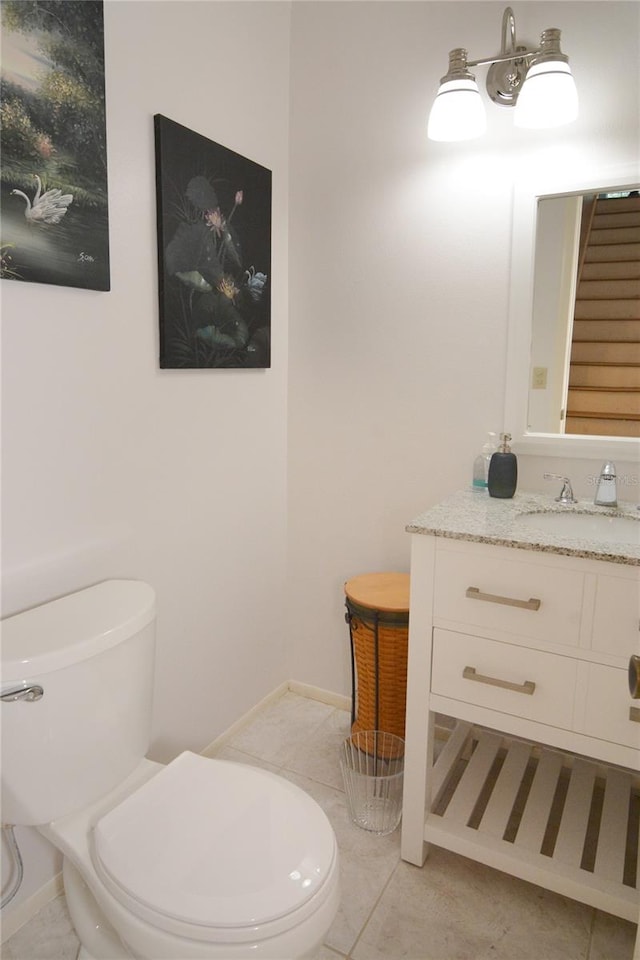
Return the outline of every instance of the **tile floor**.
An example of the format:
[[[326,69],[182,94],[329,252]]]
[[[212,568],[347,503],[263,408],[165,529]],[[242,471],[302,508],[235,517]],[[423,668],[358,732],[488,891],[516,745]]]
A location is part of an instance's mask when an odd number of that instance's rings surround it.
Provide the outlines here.
[[[299,784],[321,804],[333,824],[341,851],[342,899],[339,913],[316,960],[548,960],[632,960],[636,926],[435,847],[422,870],[399,860],[399,831],[382,839],[357,828],[348,818],[338,761],[338,747],[350,729],[348,713],[290,692],[268,706],[218,752],[217,756],[266,767]],[[65,907],[63,896],[47,905],[37,916],[2,946],[2,960],[75,960],[78,944]]]

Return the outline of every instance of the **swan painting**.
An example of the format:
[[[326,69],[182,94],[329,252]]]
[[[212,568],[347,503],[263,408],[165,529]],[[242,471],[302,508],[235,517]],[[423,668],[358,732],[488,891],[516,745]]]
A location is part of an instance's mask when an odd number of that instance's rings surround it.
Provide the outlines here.
[[[25,218],[29,223],[58,224],[66,214],[69,206],[73,201],[73,194],[62,194],[61,190],[57,189],[48,190],[42,193],[42,184],[39,175],[33,175],[38,185],[33,201],[22,191],[17,189],[12,190],[10,194],[20,196],[26,201]]]
[[[2,147],[0,189],[0,284],[16,281],[104,291],[110,290],[110,269],[104,37],[104,0],[85,0],[78,2],[0,0],[2,44],[0,79],[2,87]]]

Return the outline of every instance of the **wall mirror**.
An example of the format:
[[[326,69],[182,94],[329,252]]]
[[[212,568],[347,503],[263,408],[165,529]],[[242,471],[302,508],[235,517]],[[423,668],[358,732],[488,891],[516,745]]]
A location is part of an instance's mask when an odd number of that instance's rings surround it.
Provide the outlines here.
[[[626,282],[606,280],[612,269],[606,267],[604,279],[598,277],[601,268],[582,263],[590,258],[588,246],[589,227],[596,223],[608,229],[607,204],[594,198],[625,199],[615,209],[638,206],[640,199],[624,197],[640,190],[640,169],[636,163],[604,171],[581,181],[549,181],[515,189],[506,398],[504,423],[521,453],[557,456],[614,457],[625,460],[640,460],[640,423],[637,419],[640,395],[624,388],[633,384],[638,371],[640,344],[634,343],[637,308],[632,302],[637,295],[637,267],[622,266],[614,268]],[[627,258],[638,245],[633,243],[638,227],[626,228]],[[625,294],[614,303],[605,303],[612,289]],[[632,223],[635,215],[617,216],[616,224]],[[600,240],[618,239],[622,234],[599,233]],[[615,327],[615,345],[608,346],[607,339]],[[620,385],[617,390],[603,390],[613,380]],[[608,324],[608,311],[621,316]],[[589,283],[577,286],[581,273]],[[608,255],[613,258],[615,244],[610,244]],[[586,342],[573,345],[573,338]]]

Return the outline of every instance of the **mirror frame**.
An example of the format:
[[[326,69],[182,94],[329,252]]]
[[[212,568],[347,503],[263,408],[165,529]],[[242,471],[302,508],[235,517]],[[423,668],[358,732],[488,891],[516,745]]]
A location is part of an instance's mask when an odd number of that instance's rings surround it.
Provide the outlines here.
[[[538,199],[545,196],[572,195],[606,189],[637,188],[640,181],[640,164],[628,163],[605,169],[582,180],[574,178],[563,182],[558,178],[515,186],[513,200],[512,246],[504,419],[505,429],[512,434],[514,450],[522,454],[561,457],[576,457],[640,461],[640,439],[633,438],[541,433],[527,431],[532,331],[535,254],[535,238]]]

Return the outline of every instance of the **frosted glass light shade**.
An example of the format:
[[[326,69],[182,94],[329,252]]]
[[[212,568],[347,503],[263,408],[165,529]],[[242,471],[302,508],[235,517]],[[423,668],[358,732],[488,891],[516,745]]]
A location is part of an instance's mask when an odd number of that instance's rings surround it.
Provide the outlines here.
[[[429,116],[427,135],[433,141],[459,141],[473,139],[482,135],[486,128],[486,120],[484,108],[477,85],[474,80],[462,78],[445,81],[441,84]]]
[[[567,62],[547,60],[532,65],[527,74],[515,108],[514,124],[519,127],[538,129],[557,127],[571,122],[578,117],[578,98],[576,86]]]

